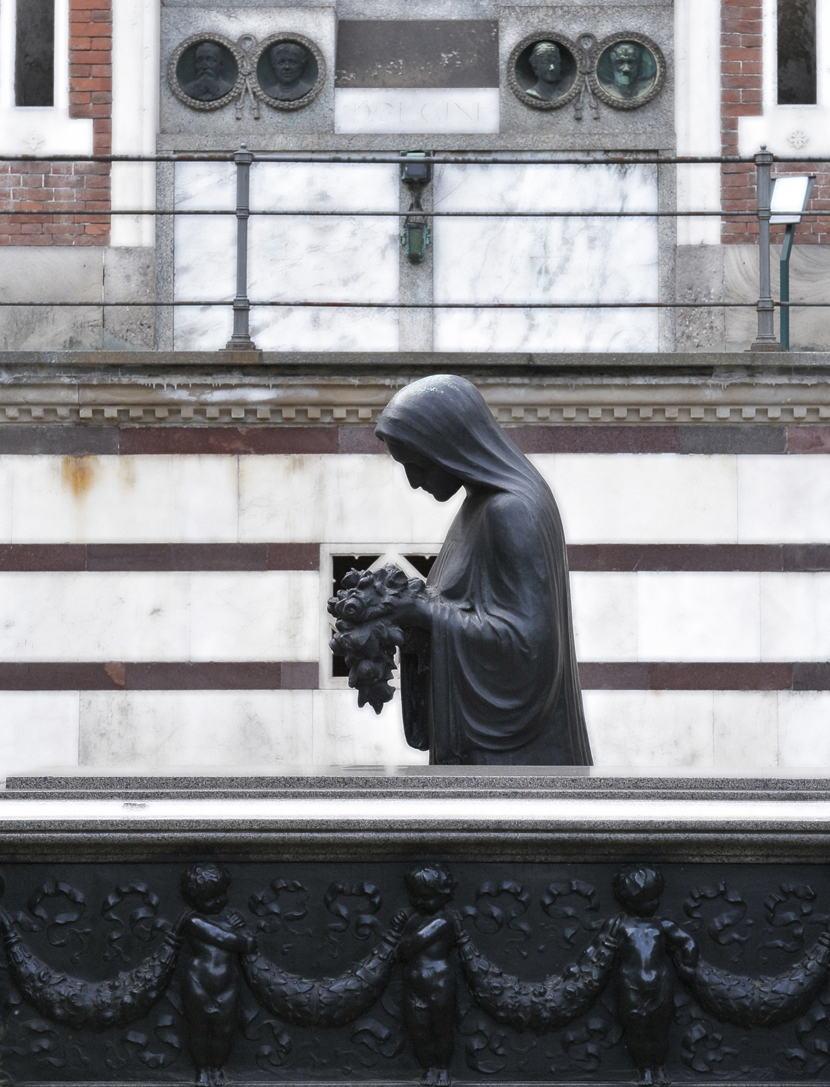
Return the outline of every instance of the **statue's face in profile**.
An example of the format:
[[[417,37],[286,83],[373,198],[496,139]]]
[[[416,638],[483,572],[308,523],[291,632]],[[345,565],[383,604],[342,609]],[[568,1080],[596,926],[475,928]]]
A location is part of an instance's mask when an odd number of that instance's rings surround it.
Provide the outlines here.
[[[289,87],[297,83],[303,75],[306,65],[306,51],[299,46],[291,43],[280,43],[273,45],[269,51],[269,60],[277,82],[285,87]]]
[[[554,42],[540,42],[534,48],[529,59],[529,63],[537,79],[544,83],[554,84],[560,82],[562,71],[560,50]]]
[[[442,503],[450,499],[462,486],[462,481],[450,474],[440,465],[421,456],[403,443],[387,438],[386,445],[392,457],[404,467],[410,486],[414,489],[422,489]]]
[[[621,43],[609,54],[614,74],[614,80],[616,85],[621,88],[627,88],[634,84],[639,76],[641,64],[641,50],[635,43]]]
[[[197,77],[203,76],[214,79],[218,78],[222,65],[222,58],[219,48],[211,43],[202,43],[197,47],[194,65]]]

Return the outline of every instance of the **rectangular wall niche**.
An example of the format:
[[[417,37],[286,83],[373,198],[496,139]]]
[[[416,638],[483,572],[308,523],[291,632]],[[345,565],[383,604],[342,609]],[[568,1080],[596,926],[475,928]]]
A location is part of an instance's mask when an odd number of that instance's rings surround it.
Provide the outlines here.
[[[54,33],[55,21],[54,0],[16,0],[15,81],[15,105],[19,107],[50,107],[54,105]]]
[[[816,45],[816,0],[778,0],[777,19],[777,45],[778,103],[789,105],[816,104],[816,94],[816,72],[817,68]]]

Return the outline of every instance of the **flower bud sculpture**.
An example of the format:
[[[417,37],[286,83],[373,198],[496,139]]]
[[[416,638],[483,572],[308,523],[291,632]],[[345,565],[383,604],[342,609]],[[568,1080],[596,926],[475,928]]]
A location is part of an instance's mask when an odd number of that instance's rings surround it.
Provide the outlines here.
[[[393,696],[393,690],[388,681],[393,677],[395,650],[405,642],[403,630],[388,618],[394,601],[425,592],[425,583],[419,578],[408,579],[403,571],[391,564],[375,571],[350,570],[342,580],[343,588],[328,601],[328,610],[335,618],[336,632],[329,645],[333,652],[344,657],[349,668],[349,685],[358,690],[358,706],[370,704],[377,714]]]

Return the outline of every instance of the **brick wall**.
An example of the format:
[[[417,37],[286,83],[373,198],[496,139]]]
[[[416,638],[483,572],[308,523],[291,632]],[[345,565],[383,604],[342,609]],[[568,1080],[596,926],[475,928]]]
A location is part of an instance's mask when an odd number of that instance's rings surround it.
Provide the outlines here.
[[[738,155],[738,126],[740,117],[762,114],[762,0],[722,0],[721,17],[721,80],[722,155]],[[722,209],[743,211],[755,207],[755,185],[754,168],[739,164],[722,166]],[[738,218],[731,220],[725,217],[722,222],[722,238],[724,242],[738,243],[749,241],[757,234],[757,221]]]
[[[110,210],[110,166],[104,163],[74,162],[18,162],[0,162],[0,245],[105,245],[109,243],[110,216],[88,213]],[[111,149],[112,57],[112,0],[70,0],[69,110],[71,117],[91,118],[93,122],[93,154],[108,154]]]
[[[738,119],[743,116],[757,116],[763,114],[762,0],[722,0],[721,45],[721,93],[722,155],[738,155]],[[722,166],[722,206],[724,210],[745,211],[756,207],[755,167],[738,164]],[[815,172],[817,179],[810,206],[813,210],[830,212],[830,167],[791,165],[775,165],[773,174]],[[758,232],[757,220],[744,218],[722,220],[722,239],[724,243],[755,242]],[[830,220],[822,218],[813,220],[807,219],[798,227],[798,243],[823,244],[830,243]],[[772,227],[773,241],[780,241],[784,232],[784,227]]]

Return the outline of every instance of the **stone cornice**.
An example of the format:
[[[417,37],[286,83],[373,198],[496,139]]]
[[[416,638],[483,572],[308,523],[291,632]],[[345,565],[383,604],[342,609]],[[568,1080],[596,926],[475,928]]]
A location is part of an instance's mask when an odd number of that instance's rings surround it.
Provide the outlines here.
[[[0,352],[0,425],[231,425],[370,425],[396,390],[419,375],[449,371],[466,375],[480,387],[501,423],[530,425],[609,424],[812,424],[830,422],[830,353],[736,354],[697,353],[592,355],[342,354],[147,352]]]

